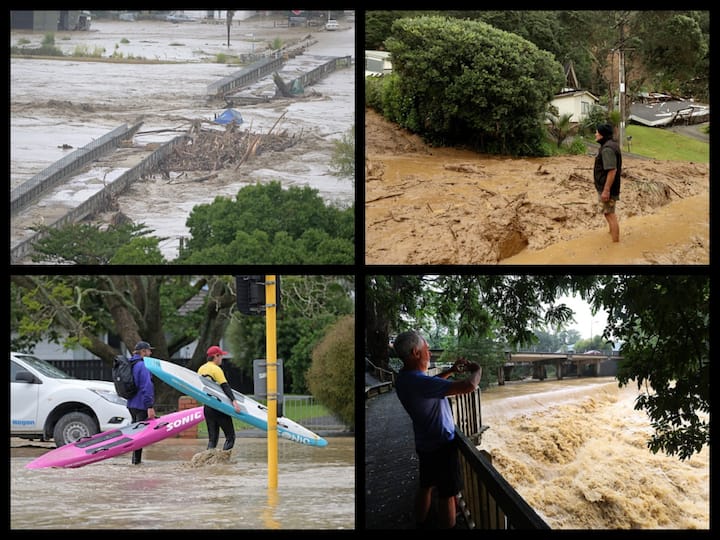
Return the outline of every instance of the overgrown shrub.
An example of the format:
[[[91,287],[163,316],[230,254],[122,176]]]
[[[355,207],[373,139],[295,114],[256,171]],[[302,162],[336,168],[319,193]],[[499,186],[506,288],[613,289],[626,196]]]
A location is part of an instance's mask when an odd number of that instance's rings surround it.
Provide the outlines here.
[[[331,410],[346,424],[354,431],[355,411],[355,321],[354,315],[348,315],[339,319],[328,331],[324,337],[315,347],[312,354],[312,363],[306,375],[306,379],[310,392],[324,405]]]
[[[480,21],[474,21],[424,16],[397,19],[393,22],[391,35],[384,42],[393,59],[393,77],[384,77],[383,116],[420,135],[430,144],[448,146],[466,146],[482,152],[521,155],[539,155],[544,137],[543,114],[557,89],[562,85],[564,77],[563,67],[553,56],[518,35],[500,30]]]

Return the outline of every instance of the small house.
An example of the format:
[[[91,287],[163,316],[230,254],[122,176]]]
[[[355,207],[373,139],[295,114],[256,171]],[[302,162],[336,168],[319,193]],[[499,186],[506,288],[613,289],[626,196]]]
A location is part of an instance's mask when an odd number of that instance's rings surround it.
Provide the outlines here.
[[[392,64],[390,58],[390,53],[386,51],[366,50],[365,53],[365,76],[380,76],[388,74],[392,72]]]
[[[551,103],[558,111],[558,117],[565,115],[571,115],[570,120],[574,123],[579,123],[585,120],[589,116],[591,111],[598,104],[599,99],[591,93],[585,90],[566,89],[555,95]]]

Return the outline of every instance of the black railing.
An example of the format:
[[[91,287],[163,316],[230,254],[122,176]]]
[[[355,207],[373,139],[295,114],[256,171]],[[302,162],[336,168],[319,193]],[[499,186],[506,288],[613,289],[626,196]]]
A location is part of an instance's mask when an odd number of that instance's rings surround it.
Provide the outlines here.
[[[89,380],[93,380],[112,381],[112,365],[100,359],[74,360],[68,359],[66,360],[46,360],[51,364],[73,377],[78,379]]]

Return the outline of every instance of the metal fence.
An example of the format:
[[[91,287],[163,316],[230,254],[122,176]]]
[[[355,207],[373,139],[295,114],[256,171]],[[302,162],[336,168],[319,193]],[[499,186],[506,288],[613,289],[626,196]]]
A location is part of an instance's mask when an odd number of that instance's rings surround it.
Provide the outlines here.
[[[46,360],[51,364],[65,372],[74,378],[86,380],[93,380],[112,381],[112,366],[100,359],[78,360]]]

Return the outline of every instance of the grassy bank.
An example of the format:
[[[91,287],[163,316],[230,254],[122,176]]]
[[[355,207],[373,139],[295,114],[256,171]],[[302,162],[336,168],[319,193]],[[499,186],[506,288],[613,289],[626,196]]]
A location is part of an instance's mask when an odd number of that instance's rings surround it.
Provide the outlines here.
[[[630,152],[660,160],[683,161],[702,163],[709,163],[710,155],[710,144],[666,129],[634,125],[626,126],[626,136],[631,136]],[[627,143],[623,142],[623,150],[627,151]]]
[[[627,141],[622,142],[622,152],[629,152],[633,154],[663,161],[682,161],[709,164],[710,156],[710,147],[709,142],[705,142],[683,134],[674,132],[668,129],[650,127],[631,124],[626,127],[626,137],[632,137],[629,149]],[[594,137],[584,139],[588,142],[595,143]]]

